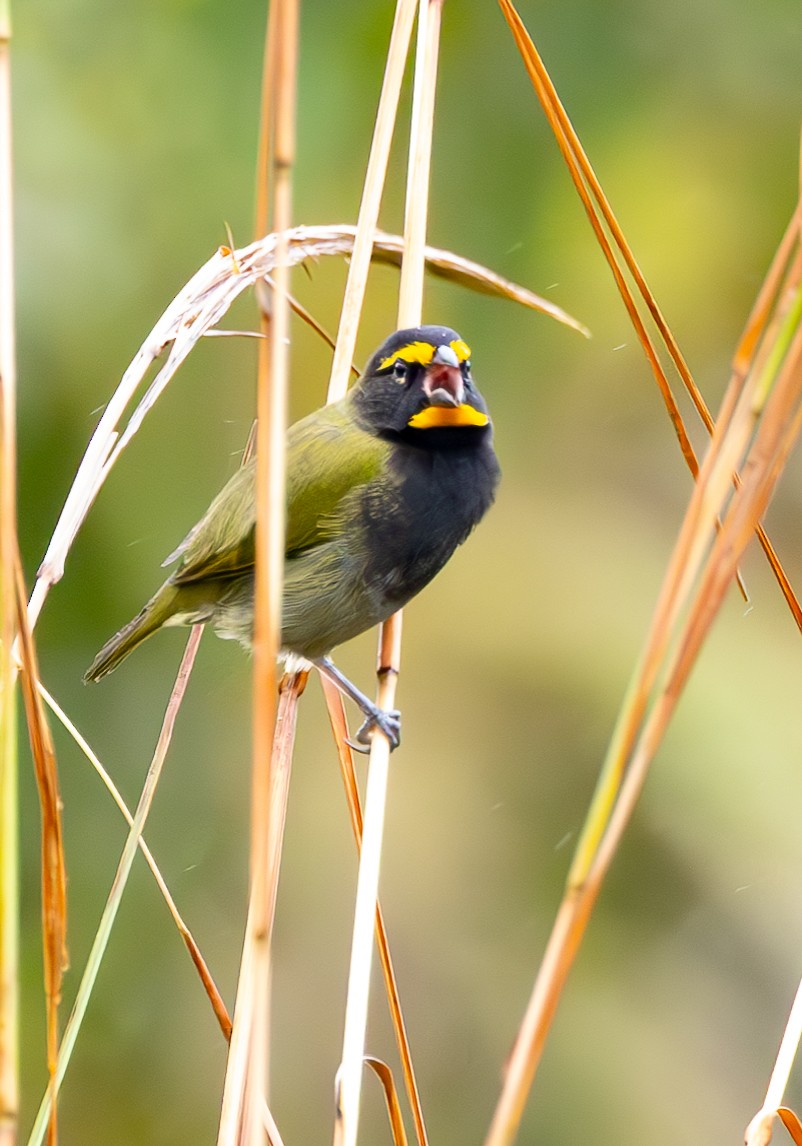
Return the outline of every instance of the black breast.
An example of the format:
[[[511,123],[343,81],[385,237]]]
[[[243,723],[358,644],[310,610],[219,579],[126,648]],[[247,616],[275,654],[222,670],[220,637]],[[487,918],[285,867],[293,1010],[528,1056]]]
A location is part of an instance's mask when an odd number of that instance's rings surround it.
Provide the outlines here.
[[[412,431],[412,442],[401,436],[395,440],[388,474],[367,493],[362,506],[365,546],[367,550],[366,577],[371,588],[391,610],[399,608],[417,594],[440,570],[481,519],[493,501],[500,473],[489,429],[472,430],[467,436],[457,430],[465,444],[440,448],[433,435],[447,434],[453,443],[455,429]],[[424,434],[425,447],[415,443]]]

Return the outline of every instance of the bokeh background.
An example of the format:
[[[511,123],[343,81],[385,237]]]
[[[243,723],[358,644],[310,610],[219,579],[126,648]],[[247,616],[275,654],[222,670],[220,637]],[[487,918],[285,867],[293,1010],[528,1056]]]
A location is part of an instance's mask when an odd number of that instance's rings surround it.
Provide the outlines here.
[[[570,855],[691,487],[655,386],[495,3],[451,0],[445,10],[429,238],[541,291],[593,329],[589,342],[543,317],[433,280],[427,288],[426,317],[455,326],[473,346],[475,372],[492,408],[505,480],[495,510],[443,574],[407,611],[403,675],[404,745],[393,764],[382,890],[432,1142],[480,1143],[566,876]],[[802,756],[800,639],[759,554],[744,562],[752,609],[732,593],[705,649],[603,894],[563,1000],[519,1138],[522,1143],[734,1143],[759,1105],[802,963]],[[27,576],[32,579],[99,411],[161,310],[231,229],[239,244],[251,239],[264,3],[179,0],[28,0],[15,6],[14,72],[19,350],[20,520]],[[713,409],[722,392],[734,343],[797,196],[802,30],[798,0],[698,0],[691,4],[521,2],[524,16],[642,265]],[[43,677],[135,803],[183,644],[179,631],[162,634],[102,685],[84,689],[80,677],[100,644],[137,610],[159,581],[159,565],[237,465],[254,409],[254,344],[207,339],[184,368],[104,487],[37,628]],[[176,1146],[213,1141],[226,1054],[208,1006],[148,871],[138,862],[62,1094],[63,1142]],[[303,702],[279,906],[275,972],[274,1107],[287,1143],[327,1141],[340,1040],[356,861],[319,688],[313,680]],[[228,999],[232,1000],[246,905],[250,664],[235,647],[206,636],[146,836]],[[355,220],[392,14],[389,1],[308,2],[302,16],[296,220],[309,223]],[[77,749],[57,730],[70,882],[70,1004],[125,835],[120,817]],[[29,770],[23,772],[23,1125],[29,1127],[45,1083],[36,793]],[[802,475],[797,458],[785,475],[767,522],[795,586],[802,589]],[[293,416],[321,402],[330,356],[299,324],[293,351]],[[329,261],[295,274],[294,290],[334,330],[346,267]],[[394,325],[396,273],[376,269],[360,338],[360,362]],[[400,130],[381,223],[401,227],[404,130]],[[389,1142],[378,1087],[366,1082],[363,1141]],[[341,652],[342,667],[368,685],[376,640],[370,634]],[[375,994],[369,1049],[396,1062],[380,993]],[[250,299],[230,319],[240,327],[256,322]]]

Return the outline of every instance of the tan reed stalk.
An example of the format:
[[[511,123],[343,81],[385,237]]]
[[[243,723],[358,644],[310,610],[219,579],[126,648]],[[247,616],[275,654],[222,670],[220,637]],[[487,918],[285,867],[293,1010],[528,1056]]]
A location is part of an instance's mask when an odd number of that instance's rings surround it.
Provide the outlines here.
[[[264,795],[255,791],[258,785],[269,785],[272,762],[266,761],[258,768],[255,759],[252,766],[251,847],[251,891],[239,977],[235,1010],[236,1025],[232,1028],[221,1109],[219,1139],[226,1135],[232,1140],[238,1132],[247,1137],[240,1125],[244,1118],[251,1032],[254,1006],[251,994],[255,988],[254,954],[249,938],[254,920],[254,874],[258,862],[255,858],[259,828],[256,823],[256,808],[264,816]],[[256,191],[255,230],[257,236],[268,232],[270,204],[269,193],[272,156],[273,125],[280,5],[269,2],[263,61],[263,67]],[[257,395],[267,395],[269,386],[270,356],[269,342],[271,316],[269,308],[261,307],[257,373]],[[258,419],[252,427],[245,453],[249,455],[257,445]],[[266,978],[264,1024],[268,1024],[269,967],[259,969]],[[267,1048],[265,1044],[262,1069],[265,1090],[267,1086]],[[269,826],[265,823],[263,830],[268,834]]]
[[[16,671],[12,654],[16,629],[16,588],[14,568],[17,544],[16,519],[16,458],[14,274],[13,255],[10,53],[10,0],[0,0],[0,605],[2,612],[0,635],[0,1146],[13,1146],[17,1138],[19,1093],[18,968],[18,938],[19,924],[16,699]]]
[[[237,1142],[244,1139],[248,1116],[249,1088],[255,1080],[250,1073],[247,1057],[252,1026],[247,1006],[251,1006],[256,993],[254,966],[256,954],[254,945],[246,942],[243,947],[236,1004],[244,1018],[237,1023],[236,1009],[233,1031],[238,1039],[232,1043],[227,1066],[225,1093],[219,1133],[234,1134]],[[294,743],[298,699],[304,690],[308,674],[304,671],[285,675],[281,686],[271,756],[271,833],[266,861],[268,872],[278,871],[282,847],[289,781]],[[281,1146],[281,1137],[263,1095],[254,1116],[261,1120],[272,1146]],[[273,898],[268,905],[268,916],[272,924],[278,883],[275,878],[268,887]],[[256,901],[251,896],[246,932],[252,927]],[[253,1131],[257,1136],[260,1132],[258,1124]]]
[[[273,116],[275,108],[275,88],[278,64],[277,53],[279,49],[278,26],[279,4],[269,3],[264,50],[256,178],[255,238],[265,235],[270,231],[270,185],[272,172],[274,129]]]
[[[383,1087],[394,1146],[408,1146],[408,1142],[401,1112],[399,1100],[392,1073],[388,1065],[382,1060],[366,1055],[365,1062],[373,1071]]]
[[[347,390],[349,367],[354,357],[357,333],[369,268],[394,129],[404,69],[409,49],[412,27],[417,0],[397,0],[397,4],[363,190],[353,249],[346,286],[326,402],[339,401]]]
[[[27,621],[25,595],[18,548],[16,505],[16,385],[13,240],[10,60],[10,6],[7,0],[0,0],[0,595],[2,599],[0,666],[0,1143],[16,1142],[18,1109],[18,843],[16,705],[17,666],[14,642],[19,641],[23,698],[41,810],[41,905],[48,1067],[53,1090],[58,1040],[58,1012],[66,953],[66,888],[57,769],[49,728],[36,687],[38,677],[35,650]],[[54,1146],[58,1140],[55,1102],[48,1126],[48,1142]]]
[[[55,1081],[58,1053],[58,1011],[61,999],[63,975],[68,963],[66,945],[66,874],[63,844],[60,791],[54,746],[38,687],[39,677],[35,647],[27,619],[26,596],[20,560],[16,554],[17,623],[21,664],[21,681],[26,719],[40,806],[41,824],[41,908],[44,980],[46,1004],[47,1063],[52,1100],[47,1130],[49,1146],[57,1146],[57,1090]]]
[[[357,333],[384,184],[416,5],[416,0],[398,0],[390,41],[374,131],[362,195],[352,257],[347,281],[327,396],[328,403],[339,400],[346,392],[349,366],[353,360]],[[357,1127],[362,1066],[362,1047],[367,1004],[367,985],[365,985],[361,1042],[357,1023],[352,1022],[349,1034],[348,1004],[346,1008],[343,1063],[346,1058],[345,1044],[349,1043],[349,1067],[341,1066],[335,1133],[335,1141],[350,1135],[355,1143]],[[346,1086],[348,1109],[343,1118],[343,1074],[348,1069]],[[377,872],[379,857],[373,856]],[[349,978],[349,1000],[351,996],[351,982]],[[370,845],[375,848],[375,836]]]
[[[274,781],[271,757],[276,718],[276,662],[279,651],[284,554],[286,412],[289,368],[289,269],[287,232],[291,225],[292,167],[294,163],[298,16],[297,0],[276,0],[266,52],[272,89],[268,96],[273,109],[272,162],[274,177],[274,221],[278,231],[268,367],[261,370],[257,407],[257,446],[253,692],[254,702],[251,831],[250,901],[243,959],[249,977],[244,983],[241,973],[218,1139],[219,1146],[258,1146],[264,1139],[262,1110],[267,1082],[268,1030],[268,990],[273,913],[278,873],[277,853],[272,846],[279,827],[274,806]],[[260,209],[267,210],[267,194],[260,198]],[[270,113],[262,125],[266,133]]]
[[[377,900],[375,927],[376,939],[393,1026],[396,1036],[408,1098],[412,1112],[419,1146],[427,1146],[428,1140],[412,1057],[401,1007],[400,996],[392,961],[387,933],[380,904]],[[363,817],[351,747],[347,744],[349,736],[342,693],[327,679],[320,677],[336,746],[353,830],[358,849],[362,843]]]
[[[769,348],[754,348],[753,365],[743,386],[736,370],[699,476],[665,577],[644,650],[623,705],[588,818],[573,861],[567,887],[508,1067],[486,1146],[508,1146],[515,1137],[556,1006],[602,882],[632,814],[648,770],[702,644],[802,425],[802,294],[799,258],[791,266],[787,288],[779,293],[777,320],[768,326]],[[745,476],[730,498],[731,474],[740,467]],[[715,521],[723,514],[719,531]]]
[[[782,1102],[802,1035],[802,981],[800,981],[781,1042],[777,1057],[771,1075],[763,1104],[750,1122],[745,1133],[745,1146],[767,1146],[771,1139],[773,1123],[782,1108]]]
[[[363,834],[356,899],[335,1135],[337,1146],[356,1146],[361,1086],[381,851],[389,772],[390,746],[386,737],[377,732],[372,736],[366,792]],[[398,328],[416,326],[421,322],[428,188],[442,0],[421,0],[418,18],[418,48],[416,58],[405,220],[404,250],[398,312]],[[378,688],[377,704],[384,709],[393,708],[400,662],[402,618],[399,612],[382,625],[379,639]]]

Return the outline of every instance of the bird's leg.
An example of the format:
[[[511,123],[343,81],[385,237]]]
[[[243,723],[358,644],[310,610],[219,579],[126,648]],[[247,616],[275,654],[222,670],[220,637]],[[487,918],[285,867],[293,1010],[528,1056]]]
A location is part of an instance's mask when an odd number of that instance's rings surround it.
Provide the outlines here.
[[[379,728],[387,737],[392,751],[400,744],[400,712],[396,710],[383,710],[376,705],[351,682],[336,666],[329,657],[325,656],[312,660],[319,672],[333,683],[341,692],[355,703],[367,718],[355,735],[359,744],[348,743],[357,751],[366,753],[370,742],[370,734],[374,728]]]

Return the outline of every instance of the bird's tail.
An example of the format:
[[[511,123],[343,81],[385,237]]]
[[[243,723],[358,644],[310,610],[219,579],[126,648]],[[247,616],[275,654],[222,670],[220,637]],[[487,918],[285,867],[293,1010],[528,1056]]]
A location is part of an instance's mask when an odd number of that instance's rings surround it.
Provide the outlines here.
[[[105,643],[84,675],[84,682],[96,681],[114,670],[129,654],[162,625],[175,613],[174,602],[177,589],[167,581],[135,617]]]

